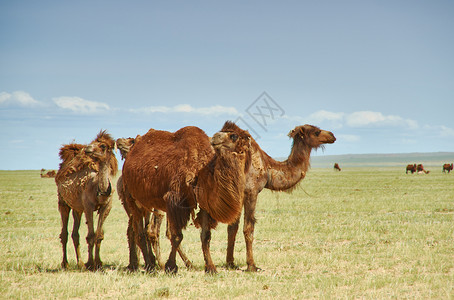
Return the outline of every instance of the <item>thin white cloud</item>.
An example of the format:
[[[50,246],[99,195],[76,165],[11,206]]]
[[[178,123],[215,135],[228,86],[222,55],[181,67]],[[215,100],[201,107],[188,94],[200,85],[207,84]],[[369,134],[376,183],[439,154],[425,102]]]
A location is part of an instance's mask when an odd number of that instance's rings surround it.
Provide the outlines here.
[[[321,110],[314,113],[309,116],[309,120],[310,120],[316,123],[326,121],[342,121],[345,115],[344,113],[340,112],[332,112],[324,110]]]
[[[60,108],[70,110],[76,113],[86,114],[90,114],[108,111],[110,108],[108,104],[100,102],[90,101],[77,97],[58,97],[53,99],[54,103]]]
[[[138,109],[130,109],[131,112],[138,113],[191,113],[203,115],[240,115],[236,108],[232,107],[221,106],[219,105],[207,107],[195,108],[188,104],[177,105],[172,107],[164,106],[154,106],[146,107]]]
[[[406,126],[412,128],[418,128],[417,122],[412,120],[403,118],[399,116],[395,115],[384,115],[380,112],[368,111],[357,111],[359,112],[354,112],[346,116],[346,124],[351,127],[381,126]]]
[[[11,93],[3,92],[0,93],[0,104],[4,104],[6,105],[10,104],[17,105],[24,107],[34,107],[42,105],[42,103],[36,100],[29,94],[23,91],[16,91]]]

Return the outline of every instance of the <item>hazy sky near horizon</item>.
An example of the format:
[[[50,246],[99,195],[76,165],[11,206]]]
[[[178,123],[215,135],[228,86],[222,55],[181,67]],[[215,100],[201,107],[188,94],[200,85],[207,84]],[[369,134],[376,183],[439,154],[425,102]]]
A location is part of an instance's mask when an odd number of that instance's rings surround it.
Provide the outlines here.
[[[173,131],[188,125],[198,126],[211,136],[228,120],[237,121],[240,126],[250,131],[264,150],[273,157],[287,157],[292,145],[286,134],[296,126],[309,123],[334,132],[337,142],[316,153],[328,155],[356,153],[454,152],[454,1],[134,1],[23,1],[0,2],[0,108],[0,169],[56,169],[59,163],[58,152],[61,145],[69,142],[89,143],[101,129],[106,129],[116,138],[144,134],[151,128]]]

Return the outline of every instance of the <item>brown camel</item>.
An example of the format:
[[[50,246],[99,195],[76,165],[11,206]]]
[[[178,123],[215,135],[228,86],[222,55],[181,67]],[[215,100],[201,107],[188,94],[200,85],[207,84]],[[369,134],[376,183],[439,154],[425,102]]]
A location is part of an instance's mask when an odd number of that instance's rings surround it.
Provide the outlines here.
[[[149,253],[153,250],[156,257],[156,261],[160,268],[164,268],[161,262],[161,256],[159,243],[160,233],[160,227],[165,214],[161,211],[156,209],[153,210],[153,216],[151,219],[151,213],[142,207],[138,207],[127,191],[125,189],[122,176],[120,176],[117,181],[117,191],[120,200],[129,218],[128,224],[127,235],[129,250],[129,264],[127,268],[132,271],[137,270],[139,265],[138,251],[134,235],[132,212],[136,211],[141,214],[143,219],[140,222],[143,226],[142,230],[147,233],[146,245]],[[121,154],[122,159],[125,159],[131,148],[134,144],[136,139],[139,139],[139,135],[135,138],[120,138],[116,140],[117,147]],[[187,267],[192,269],[193,265],[179,246],[178,252]],[[167,229],[168,238],[170,239],[170,233]]]
[[[311,150],[321,147],[325,144],[334,143],[336,139],[332,133],[311,125],[296,126],[288,135],[293,141],[291,152],[287,160],[282,162],[276,161],[264,152],[254,140],[252,140],[252,164],[246,176],[246,187],[244,191],[244,226],[243,230],[246,246],[247,271],[252,271],[254,272],[258,270],[254,262],[252,245],[255,222],[255,211],[258,195],[263,188],[266,188],[277,191],[290,190],[305,177],[307,171],[310,166],[310,158]],[[228,226],[228,241],[226,262],[228,267],[233,268],[238,268],[234,263],[234,250],[235,240],[239,225],[239,219],[236,222]],[[237,126],[232,123],[231,127]]]
[[[427,174],[431,172],[426,170],[425,170],[423,165],[422,164],[418,164],[416,168],[416,172],[419,174]]]
[[[341,171],[341,169],[338,163],[335,163],[334,166],[334,170]]]
[[[207,135],[200,128],[188,126],[173,133],[151,129],[143,136],[135,142],[128,155],[123,167],[123,185],[128,194],[136,203],[139,208],[143,207],[148,211],[156,209],[167,212],[172,249],[165,265],[166,272],[176,273],[178,269],[175,260],[177,250],[183,238],[182,231],[186,226],[197,204],[196,198],[205,193],[212,193],[223,196],[208,200],[222,202],[218,205],[201,205],[207,212],[222,222],[232,222],[238,217],[237,212],[242,203],[241,198],[237,198],[235,193],[244,183],[237,174],[238,169],[245,170],[245,166],[249,161],[242,145],[250,143],[250,135],[243,130],[241,135],[228,133],[231,143],[225,142],[216,146],[221,149],[214,152]],[[139,247],[142,251],[147,269],[154,267],[156,263],[155,257],[148,248],[143,224],[140,224],[144,216],[140,211],[134,210],[132,214],[133,218],[133,227]],[[210,176],[216,176],[217,180],[211,181],[211,185],[194,187],[198,179],[197,174],[208,164],[211,171],[203,171]],[[202,213],[200,224],[202,228],[201,239],[205,232],[209,232],[206,214]],[[205,254],[210,240],[206,238],[201,240],[206,263],[208,261]],[[215,211],[222,208],[230,210],[225,213]],[[223,201],[238,199],[232,204]],[[234,192],[235,196],[226,196]],[[236,177],[227,175],[233,173]],[[211,269],[206,265],[207,270]],[[236,148],[232,149],[233,144]]]
[[[416,171],[417,165],[415,164],[411,165],[413,164],[408,164],[406,168],[406,173],[407,175],[410,170],[411,174],[415,173]]]
[[[86,216],[88,231],[87,237],[88,249],[88,260],[84,267],[90,270],[99,269],[102,265],[100,254],[100,246],[104,236],[102,226],[112,206],[112,187],[111,182],[118,169],[118,165],[114,153],[115,140],[105,131],[101,131],[89,145],[74,144],[64,145],[60,150],[61,163],[55,179],[58,191],[58,205],[62,221],[62,230],[60,236],[63,249],[63,259],[61,264],[64,269],[68,267],[66,248],[69,234],[67,229],[69,214],[72,208],[74,221],[72,236],[76,254],[77,264],[80,265],[80,257],[79,230],[82,213]],[[93,211],[98,211],[98,221],[96,233],[94,229]],[[93,248],[96,244],[94,259],[93,257]]]
[[[53,170],[46,172],[46,170],[45,169],[41,169],[41,172],[40,177],[43,178],[55,178],[56,174],[55,170]]]
[[[450,173],[451,170],[452,172],[454,164],[453,163],[449,164],[447,163],[443,165],[443,173],[446,173],[447,170],[448,174]]]

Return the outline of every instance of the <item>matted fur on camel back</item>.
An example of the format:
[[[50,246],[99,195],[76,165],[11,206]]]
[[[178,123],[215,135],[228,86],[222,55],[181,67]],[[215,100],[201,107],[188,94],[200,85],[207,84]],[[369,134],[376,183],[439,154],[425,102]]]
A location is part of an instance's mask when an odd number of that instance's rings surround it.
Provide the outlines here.
[[[64,145],[60,148],[59,155],[62,160],[62,162],[56,176],[56,182],[69,175],[85,169],[97,172],[99,171],[99,161],[86,154],[84,150],[87,146],[87,145],[71,143],[73,144]],[[112,151],[109,162],[111,175],[115,176],[118,170],[118,163],[113,152],[115,146],[115,142],[109,134],[102,130],[95,139],[89,144],[98,143],[102,143],[108,147],[107,151]]]

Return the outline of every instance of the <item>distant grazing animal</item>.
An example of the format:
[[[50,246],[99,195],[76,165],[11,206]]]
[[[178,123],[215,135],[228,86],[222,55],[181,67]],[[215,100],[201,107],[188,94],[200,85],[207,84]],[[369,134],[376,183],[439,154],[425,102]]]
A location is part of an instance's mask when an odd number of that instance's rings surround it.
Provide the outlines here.
[[[406,173],[407,175],[410,170],[411,174],[415,173],[417,168],[417,165],[415,164],[411,165],[413,164],[408,164],[406,168]]]
[[[146,243],[147,249],[146,253],[150,253],[154,252],[157,262],[161,268],[161,256],[159,242],[160,244],[160,227],[165,213],[154,208],[151,218],[151,213],[142,207],[138,207],[134,201],[124,188],[122,175],[117,179],[117,191],[120,200],[129,218],[127,233],[127,236],[129,248],[129,264],[127,268],[132,271],[134,271],[138,269],[139,262],[136,243],[134,235],[133,224],[133,211],[135,211],[143,216],[143,220],[138,223],[142,226],[142,230],[147,233]],[[126,159],[127,155],[137,139],[141,138],[139,134],[136,138],[120,138],[116,140],[117,148],[119,149],[122,159]],[[188,268],[192,268],[192,264],[179,246],[178,251],[185,264]],[[168,230],[168,236],[170,240],[170,234]],[[148,261],[152,258],[147,258],[146,261]],[[147,269],[152,266],[146,266]]]
[[[53,170],[46,172],[45,169],[41,169],[41,175],[40,173],[41,178],[53,178],[56,176],[56,172],[57,171]]]
[[[423,166],[422,164],[418,164],[416,168],[416,170],[418,173],[419,174],[427,174],[431,171],[426,171]]]
[[[443,172],[446,173],[446,170],[449,174],[453,169],[453,163],[449,164],[447,163],[443,165]]]
[[[60,236],[63,249],[63,259],[61,264],[63,268],[67,268],[68,264],[67,258],[68,224],[69,214],[72,208],[74,222],[72,236],[76,254],[77,264],[80,265],[80,255],[79,230],[82,213],[85,214],[88,230],[87,238],[88,248],[88,260],[84,267],[90,270],[99,269],[102,265],[100,257],[100,246],[104,236],[102,226],[112,206],[112,179],[118,170],[118,164],[114,152],[115,142],[106,131],[101,131],[89,145],[73,144],[64,145],[60,150],[59,155],[62,160],[55,179],[58,192],[58,205],[62,221],[62,228]],[[95,233],[93,215],[93,211],[98,211],[98,225]],[[94,258],[93,249],[96,245]]]
[[[334,170],[341,171],[341,169],[338,163],[335,163],[334,166]]]
[[[167,212],[172,247],[169,257],[165,265],[166,272],[176,273],[178,269],[175,260],[177,251],[183,238],[182,231],[186,226],[198,202],[201,209],[198,218],[198,223],[202,228],[201,238],[207,272],[211,272],[209,249],[210,235],[206,233],[216,221],[231,223],[238,219],[243,203],[238,191],[244,189],[245,180],[244,173],[247,169],[246,165],[251,162],[247,158],[248,143],[250,144],[250,136],[245,130],[239,135],[235,133],[228,133],[228,138],[218,145],[213,145],[219,149],[214,150],[207,135],[200,129],[189,125],[173,133],[151,129],[147,133],[136,140],[125,161],[122,174],[123,186],[129,197],[135,201],[137,207],[143,207],[148,211],[155,209]],[[140,211],[134,210],[132,214],[133,220],[133,229],[144,257],[146,266],[150,268],[156,264],[155,257],[148,248],[144,228],[140,223],[144,216]],[[206,167],[205,171],[199,177],[199,172]]]

